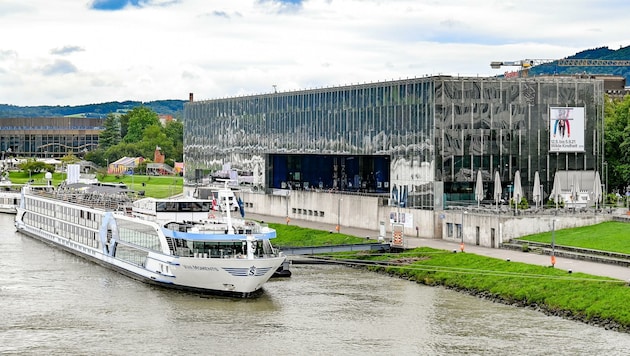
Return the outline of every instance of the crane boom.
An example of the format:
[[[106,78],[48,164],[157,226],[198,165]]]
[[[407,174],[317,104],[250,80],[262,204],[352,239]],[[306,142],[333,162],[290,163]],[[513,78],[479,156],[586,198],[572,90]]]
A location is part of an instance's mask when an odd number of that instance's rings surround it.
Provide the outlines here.
[[[490,64],[492,69],[499,69],[503,66],[516,66],[521,68],[520,72],[512,72],[515,73],[520,73],[520,77],[527,77],[529,69],[534,66],[541,64],[556,62],[557,66],[630,66],[630,60],[613,60],[591,59],[561,59],[557,60],[547,59],[525,59],[527,60],[511,61],[492,61]],[[505,72],[507,78],[507,75],[512,73]],[[511,76],[516,76],[519,74],[513,75]]]
[[[556,61],[558,66],[630,66],[630,60],[616,60],[594,59],[560,59],[556,60],[548,59],[525,59],[527,60],[509,61],[494,61],[490,63],[492,69],[499,69],[503,66],[516,66],[524,68],[530,68],[537,65],[549,63]]]
[[[630,60],[611,60],[589,59],[559,59],[558,62],[558,66],[630,66]]]

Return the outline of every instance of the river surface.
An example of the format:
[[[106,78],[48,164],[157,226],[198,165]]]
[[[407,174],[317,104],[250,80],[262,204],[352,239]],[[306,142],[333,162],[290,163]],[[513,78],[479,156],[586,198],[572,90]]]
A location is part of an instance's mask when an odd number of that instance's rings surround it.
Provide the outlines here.
[[[9,355],[354,355],[630,355],[630,335],[550,316],[528,309],[507,306],[441,288],[428,287],[400,279],[340,266],[318,265],[292,265],[293,277],[273,280],[266,284],[261,298],[247,300],[206,297],[149,286],[15,232],[12,215],[0,215],[0,354]]]

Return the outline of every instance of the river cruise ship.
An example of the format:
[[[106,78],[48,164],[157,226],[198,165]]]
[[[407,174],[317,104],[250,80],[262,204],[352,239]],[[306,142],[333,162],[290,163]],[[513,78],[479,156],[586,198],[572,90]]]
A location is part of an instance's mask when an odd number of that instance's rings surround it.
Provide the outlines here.
[[[15,225],[18,231],[115,270],[134,278],[156,285],[195,292],[240,297],[255,297],[261,293],[263,285],[285,261],[285,257],[271,245],[270,240],[276,236],[276,232],[264,224],[230,216],[230,209],[217,209],[216,202],[194,198],[162,199],[144,198],[135,201],[129,191],[114,188],[82,184],[60,185],[54,192],[35,191],[26,187],[22,189],[22,195],[16,216]]]
[[[21,195],[20,191],[23,185],[14,184],[7,180],[0,180],[0,213],[16,214],[17,210],[17,207],[19,203]]]

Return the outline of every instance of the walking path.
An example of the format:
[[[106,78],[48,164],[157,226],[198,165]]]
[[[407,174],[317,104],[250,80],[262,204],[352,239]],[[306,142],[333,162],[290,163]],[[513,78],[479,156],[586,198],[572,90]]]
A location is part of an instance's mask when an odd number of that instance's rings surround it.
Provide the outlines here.
[[[556,261],[555,268],[573,272],[579,272],[593,275],[609,277],[626,281],[630,281],[630,268],[615,265],[578,260],[566,258],[556,257]],[[520,251],[505,249],[482,247],[468,244],[463,247],[465,252],[506,260],[544,266],[551,266],[551,261],[550,256],[533,253],[525,253]],[[433,239],[410,237],[405,237],[405,246],[408,248],[414,248],[422,246],[451,251],[455,250],[459,252],[460,246],[458,242],[449,241],[438,239]],[[333,225],[297,219],[291,219],[289,224],[312,229],[335,232],[335,226]],[[367,237],[376,240],[379,232],[374,230],[345,227],[341,226],[341,233],[359,237]],[[286,224],[286,218],[256,214],[248,214],[247,218],[273,223]]]

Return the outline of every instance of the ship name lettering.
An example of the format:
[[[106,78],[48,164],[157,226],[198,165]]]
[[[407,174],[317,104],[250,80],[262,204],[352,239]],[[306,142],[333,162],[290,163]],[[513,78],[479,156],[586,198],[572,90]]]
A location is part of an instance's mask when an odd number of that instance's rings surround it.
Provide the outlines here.
[[[213,271],[217,271],[219,270],[215,267],[202,266],[194,265],[182,265],[183,268],[189,270],[198,270]]]

